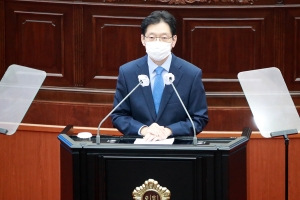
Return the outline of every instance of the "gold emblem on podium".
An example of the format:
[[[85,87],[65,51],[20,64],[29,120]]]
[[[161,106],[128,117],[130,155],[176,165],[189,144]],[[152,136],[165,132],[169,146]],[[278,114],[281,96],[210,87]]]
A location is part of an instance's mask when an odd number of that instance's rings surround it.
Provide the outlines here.
[[[160,186],[157,181],[156,181],[152,179],[147,179],[142,186],[138,187],[136,187],[132,193],[133,197],[134,200],[170,200],[171,192],[165,187]]]

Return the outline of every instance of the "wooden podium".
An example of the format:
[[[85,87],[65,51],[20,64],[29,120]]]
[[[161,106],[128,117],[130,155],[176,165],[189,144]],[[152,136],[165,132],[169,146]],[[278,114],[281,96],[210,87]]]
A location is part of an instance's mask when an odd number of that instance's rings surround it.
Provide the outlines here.
[[[101,135],[101,145],[96,145],[94,136],[90,141],[82,141],[74,135],[72,135],[72,130],[73,126],[67,126],[58,137],[60,141],[61,183],[61,200],[75,199],[86,200],[128,200],[133,199],[132,193],[135,189],[143,184],[147,179],[154,179],[161,185],[167,188],[171,193],[171,200],[247,200],[246,185],[246,146],[249,138],[244,136],[234,138],[198,138],[199,146],[192,146],[192,138],[188,137],[181,137],[175,138],[173,145],[139,145],[133,144],[135,137],[109,136],[105,136]],[[203,140],[206,144],[202,144]]]

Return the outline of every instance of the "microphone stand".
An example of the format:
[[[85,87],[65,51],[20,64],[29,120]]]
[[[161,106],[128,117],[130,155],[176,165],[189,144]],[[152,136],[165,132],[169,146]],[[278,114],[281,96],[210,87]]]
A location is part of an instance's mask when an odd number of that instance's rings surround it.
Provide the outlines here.
[[[147,82],[147,80],[144,79],[143,81],[142,77],[139,81],[139,85],[138,83],[133,90],[120,102],[118,103],[120,104],[116,105],[114,109],[101,121],[98,126],[96,140],[97,145],[100,145],[100,128],[102,124],[116,109],[131,95],[136,89],[139,86],[143,84],[146,84],[145,87],[146,85],[147,87],[147,83],[142,82],[144,81]],[[148,81],[148,85],[149,85],[149,81]],[[149,80],[148,77],[146,78]]]
[[[184,109],[192,125],[193,129],[194,136],[193,137],[193,145],[196,146],[197,146],[198,143],[196,135],[195,127],[193,122],[184,104],[181,99],[181,98],[176,89],[173,83],[173,82],[175,79],[174,75],[171,73],[167,73],[164,77],[164,81],[166,85],[170,85],[171,84],[179,100],[182,105],[182,106]]]
[[[285,141],[285,200],[288,200],[289,194],[288,180],[289,178],[288,168],[289,164],[289,140],[288,135],[291,134],[297,134],[298,132],[298,130],[296,129],[291,129],[289,130],[279,131],[275,132],[271,132],[270,135],[272,137],[283,136],[283,137]]]
[[[180,101],[184,109],[187,114],[189,119],[191,122],[193,129],[194,136],[193,137],[193,145],[196,146],[197,146],[197,140],[195,128],[194,124],[189,114],[188,113],[188,112],[185,106],[184,105],[184,104],[181,99],[173,83],[171,83],[172,86],[175,92],[178,97],[178,98]]]

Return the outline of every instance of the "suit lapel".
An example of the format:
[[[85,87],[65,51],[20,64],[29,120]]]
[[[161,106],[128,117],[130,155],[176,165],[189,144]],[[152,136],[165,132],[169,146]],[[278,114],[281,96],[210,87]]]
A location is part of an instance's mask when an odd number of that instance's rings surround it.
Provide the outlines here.
[[[173,89],[172,85],[165,85],[165,86],[162,97],[158,114],[156,120],[157,122],[159,118],[164,111],[165,108],[173,93],[174,93],[174,89]],[[176,89],[177,84],[178,85],[183,74],[181,70],[180,71],[181,65],[177,65],[176,58],[177,58],[173,53],[172,56],[172,60],[169,73],[172,73],[175,77],[175,81],[174,79],[173,85],[174,85]]]
[[[156,117],[156,115],[153,98],[151,88],[151,84],[149,84],[149,86],[144,87],[140,86],[140,90],[141,89],[146,102],[148,107],[148,109],[154,121]],[[149,78],[149,71],[147,61],[147,56],[146,56],[141,60],[143,61],[138,64],[138,70],[136,72],[137,76],[143,74],[148,76]]]

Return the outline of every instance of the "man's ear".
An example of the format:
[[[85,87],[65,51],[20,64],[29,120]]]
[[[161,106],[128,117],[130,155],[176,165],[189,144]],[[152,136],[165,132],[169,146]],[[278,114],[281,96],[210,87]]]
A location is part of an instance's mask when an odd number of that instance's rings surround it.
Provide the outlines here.
[[[143,34],[141,34],[141,41],[143,46],[145,46],[145,42]]]
[[[174,35],[172,39],[172,45],[171,43],[172,48],[174,48],[177,41],[177,35]]]

